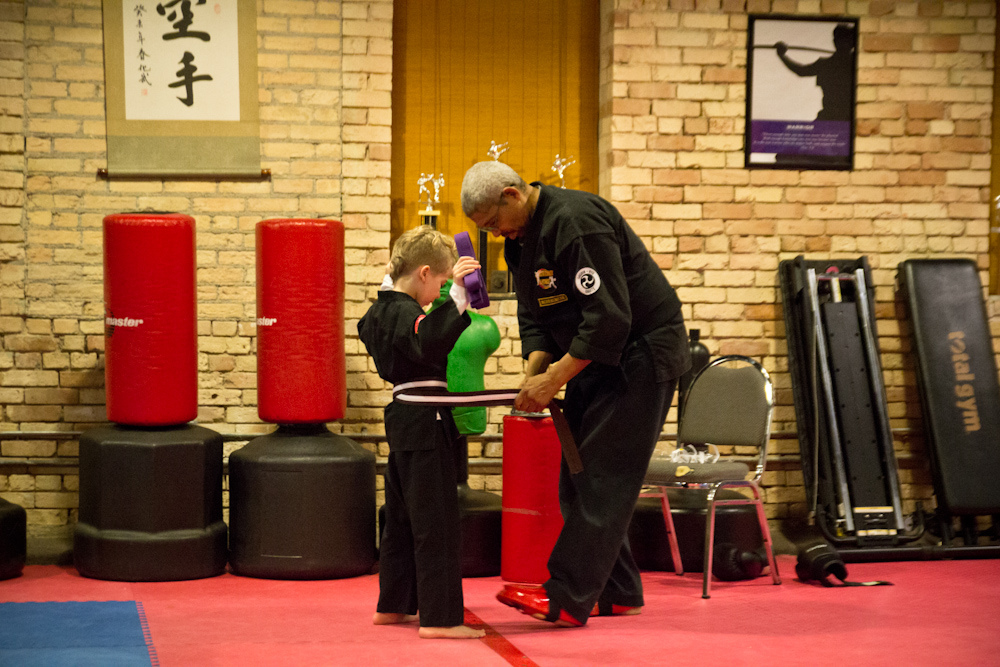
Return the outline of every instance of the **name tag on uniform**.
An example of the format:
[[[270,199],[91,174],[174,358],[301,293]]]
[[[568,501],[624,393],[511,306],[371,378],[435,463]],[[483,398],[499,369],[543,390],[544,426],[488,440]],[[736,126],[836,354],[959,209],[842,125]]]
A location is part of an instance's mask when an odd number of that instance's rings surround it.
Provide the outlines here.
[[[553,305],[564,302],[568,300],[568,296],[565,294],[560,294],[551,296],[538,298],[539,306],[544,307]]]

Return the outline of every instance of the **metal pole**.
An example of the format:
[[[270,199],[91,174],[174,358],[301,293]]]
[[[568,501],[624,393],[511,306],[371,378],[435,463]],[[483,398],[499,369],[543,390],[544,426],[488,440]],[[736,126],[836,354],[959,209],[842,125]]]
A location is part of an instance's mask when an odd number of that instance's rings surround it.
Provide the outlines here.
[[[822,380],[827,414],[827,421],[834,463],[834,474],[836,487],[839,491],[842,506],[837,509],[844,518],[847,532],[855,531],[852,513],[848,510],[852,505],[844,467],[843,455],[834,399],[832,380],[829,369],[825,335],[820,314],[817,277],[815,269],[809,268],[807,272],[807,277],[810,305],[814,321],[814,330],[817,346],[817,362]]]
[[[863,269],[859,268],[854,274],[855,288],[857,292],[857,305],[859,318],[861,322],[872,390],[876,405],[876,417],[879,423],[880,431],[884,444],[884,458],[883,462],[890,491],[897,530],[901,532],[905,529],[902,513],[893,439],[888,417],[887,401],[884,384],[881,380],[881,368],[877,344],[869,317],[871,313],[867,296],[866,282]]]

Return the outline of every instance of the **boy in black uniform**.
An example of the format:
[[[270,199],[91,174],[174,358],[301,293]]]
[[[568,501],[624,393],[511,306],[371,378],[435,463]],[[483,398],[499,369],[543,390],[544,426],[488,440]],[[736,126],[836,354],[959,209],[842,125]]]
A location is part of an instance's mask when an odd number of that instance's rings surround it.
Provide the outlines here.
[[[460,564],[460,545],[455,448],[460,440],[450,410],[393,402],[385,408],[386,435],[390,450],[385,476],[385,523],[380,549],[380,595],[373,621],[376,625],[416,621],[418,608],[421,638],[479,638],[485,631],[463,626],[464,610]],[[393,249],[387,278],[376,302],[359,322],[358,331],[382,378],[397,386],[419,380],[445,380],[448,353],[471,320],[466,308],[469,300],[461,279],[479,267],[474,257],[458,257],[453,240],[426,225],[401,234]],[[424,312],[453,273],[454,277],[450,298],[430,313]]]
[[[572,476],[562,463],[559,494],[565,523],[548,562],[550,578],[542,587],[508,585],[497,596],[500,601],[528,614],[564,626],[583,626],[590,615],[629,615],[639,613],[644,603],[640,577],[627,540],[627,529],[651,457],[671,403],[677,380],[691,365],[679,298],[636,234],[609,202],[593,194],[534,183],[528,186],[512,168],[500,162],[480,162],[468,170],[462,188],[463,211],[479,228],[505,237],[505,257],[514,277],[522,352],[528,363],[515,408],[526,411],[541,411],[565,384],[565,411],[583,463],[583,472]]]

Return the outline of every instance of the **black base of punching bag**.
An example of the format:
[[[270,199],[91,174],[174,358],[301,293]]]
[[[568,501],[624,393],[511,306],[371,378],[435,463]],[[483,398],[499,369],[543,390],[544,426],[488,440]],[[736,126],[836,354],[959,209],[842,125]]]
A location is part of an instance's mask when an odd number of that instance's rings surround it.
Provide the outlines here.
[[[674,571],[661,505],[660,498],[640,498],[634,511],[628,534],[633,557],[641,570]],[[705,498],[707,493],[690,490],[678,491],[667,489],[671,510],[684,572],[702,572],[704,567],[704,548],[705,522],[707,513]],[[764,546],[755,509],[752,505],[716,507],[715,538],[716,554],[730,546],[741,552],[756,552]],[[722,490],[716,496],[720,499],[743,497],[732,491]]]
[[[501,547],[502,503],[501,496],[487,491],[470,489],[467,483],[459,483],[458,488],[461,540],[460,553],[462,577],[480,577],[499,576],[501,569]],[[378,512],[379,534],[381,533],[385,518],[385,506],[381,505]]]
[[[201,427],[188,424],[174,427],[145,428],[114,425],[92,429],[80,435],[79,519],[74,534],[74,564],[82,575],[93,578],[122,581],[169,581],[203,578],[223,574],[226,563],[226,525],[222,519],[222,438],[217,432]]]
[[[277,579],[330,579],[370,574],[375,563],[375,455],[348,438],[332,433],[322,424],[280,425],[276,432],[255,439],[229,456],[230,520],[230,565],[236,575]]]
[[[502,509],[502,500],[500,495],[485,491],[470,489],[467,484],[459,484],[458,490],[461,530],[461,565],[463,577],[476,577],[499,576],[500,572]]]
[[[26,511],[18,505],[0,498],[0,580],[14,578],[21,574],[26,561]]]

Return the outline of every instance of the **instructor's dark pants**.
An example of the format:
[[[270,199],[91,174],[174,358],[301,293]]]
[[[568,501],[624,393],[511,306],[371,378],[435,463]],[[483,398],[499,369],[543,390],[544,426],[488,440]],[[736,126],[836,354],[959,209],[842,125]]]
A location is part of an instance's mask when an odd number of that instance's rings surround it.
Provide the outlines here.
[[[638,607],[644,604],[639,570],[632,556],[627,537],[627,531],[649,462],[664,424],[677,381],[655,382],[653,360],[647,346],[640,340],[629,344],[623,353],[620,368],[591,363],[567,385],[564,411],[578,446],[584,471],[572,476],[563,460],[559,492],[564,525],[548,562],[551,577],[544,585],[551,600],[576,619],[585,623],[596,602]]]

